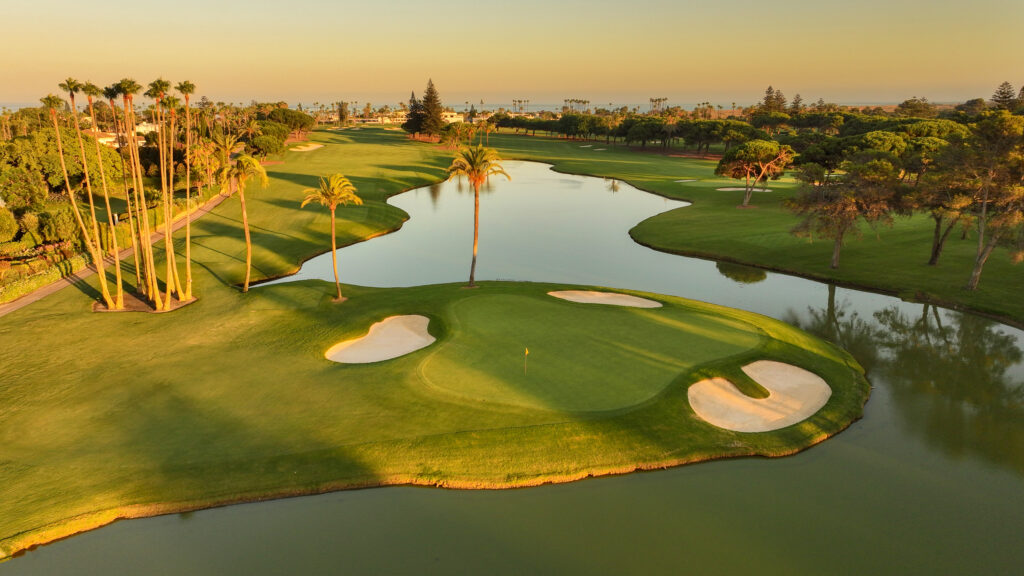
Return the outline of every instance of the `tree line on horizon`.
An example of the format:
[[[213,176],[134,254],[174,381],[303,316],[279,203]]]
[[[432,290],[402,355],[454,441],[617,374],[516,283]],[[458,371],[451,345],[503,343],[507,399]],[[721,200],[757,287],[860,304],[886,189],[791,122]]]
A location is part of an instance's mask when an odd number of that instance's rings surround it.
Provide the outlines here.
[[[923,213],[935,222],[927,265],[937,265],[946,242],[957,228],[963,240],[973,234],[977,241],[973,263],[965,288],[976,290],[984,267],[996,247],[1006,247],[1014,263],[1024,259],[1024,91],[1018,93],[1005,81],[989,101],[974,99],[942,111],[925,98],[913,97],[899,104],[891,113],[878,109],[850,109],[822,101],[806,106],[798,95],[789,102],[781,92],[769,86],[761,102],[745,110],[743,118],[709,119],[706,109],[683,115],[669,108],[646,114],[619,111],[571,112],[545,118],[499,115],[490,117],[498,126],[535,134],[538,130],[569,139],[603,139],[607,143],[621,142],[643,148],[652,142],[667,150],[679,143],[706,157],[716,146],[717,174],[743,180],[745,192],[741,207],[748,207],[756,187],[783,176],[787,169],[794,169],[802,188],[787,204],[801,219],[791,232],[802,237],[831,239],[834,245],[830,266],[838,269],[842,245],[851,236],[860,235],[860,221],[872,227],[892,224],[895,217]]]

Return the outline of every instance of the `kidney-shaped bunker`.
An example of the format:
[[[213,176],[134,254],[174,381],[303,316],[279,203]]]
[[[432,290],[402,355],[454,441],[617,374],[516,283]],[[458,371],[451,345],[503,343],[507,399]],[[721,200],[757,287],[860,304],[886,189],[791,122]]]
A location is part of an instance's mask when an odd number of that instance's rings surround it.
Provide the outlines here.
[[[371,363],[399,357],[423,348],[433,343],[435,339],[427,330],[429,319],[420,315],[403,315],[389,317],[372,325],[365,336],[341,342],[331,347],[325,354],[326,359],[341,363]]]

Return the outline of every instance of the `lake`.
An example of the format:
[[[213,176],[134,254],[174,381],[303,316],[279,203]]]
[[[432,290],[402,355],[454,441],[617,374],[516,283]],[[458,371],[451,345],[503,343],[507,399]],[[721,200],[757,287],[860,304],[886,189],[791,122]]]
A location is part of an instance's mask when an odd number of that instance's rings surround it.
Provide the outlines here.
[[[482,194],[478,278],[591,284],[677,295],[758,312],[796,324],[849,350],[865,368],[874,388],[863,419],[832,439],[790,458],[726,460],[566,484],[504,491],[459,491],[414,487],[387,487],[281,500],[121,522],[43,547],[0,566],[0,574],[328,574],[351,573],[517,574],[738,574],[1009,574],[1024,567],[1024,332],[979,317],[745,267],[659,253],[632,242],[627,231],[649,215],[686,206],[610,180],[558,174],[542,163],[505,162],[511,181],[496,177]],[[408,286],[468,279],[472,240],[472,189],[450,182],[397,195],[390,202],[412,216],[399,232],[338,250],[342,282],[374,286]],[[329,253],[308,261],[297,275],[270,284],[308,278],[333,279]]]

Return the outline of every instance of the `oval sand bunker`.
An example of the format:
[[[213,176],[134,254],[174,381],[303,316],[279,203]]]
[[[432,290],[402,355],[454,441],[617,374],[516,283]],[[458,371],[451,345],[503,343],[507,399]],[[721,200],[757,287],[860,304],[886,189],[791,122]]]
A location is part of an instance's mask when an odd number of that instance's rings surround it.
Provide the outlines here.
[[[389,317],[372,325],[365,336],[345,341],[332,346],[325,354],[326,359],[341,363],[371,363],[391,359],[408,354],[432,344],[436,339],[428,333],[429,318],[419,315],[402,315]]]
[[[657,308],[662,307],[662,303],[651,300],[625,294],[605,292],[589,291],[553,291],[548,293],[550,296],[579,303],[600,304],[644,308]]]
[[[688,398],[691,406],[698,416],[714,426],[738,432],[766,432],[786,427],[808,418],[824,406],[831,395],[831,389],[825,381],[817,375],[796,366],[779,362],[763,360],[743,366],[742,370],[771,394],[763,399],[752,398],[742,393],[730,382],[723,378],[713,378],[700,381],[692,385],[688,391]]]
[[[741,191],[745,191],[746,189],[742,187],[722,187],[715,190],[719,191],[730,192]],[[752,188],[751,191],[756,192],[771,192],[771,189],[763,188]]]

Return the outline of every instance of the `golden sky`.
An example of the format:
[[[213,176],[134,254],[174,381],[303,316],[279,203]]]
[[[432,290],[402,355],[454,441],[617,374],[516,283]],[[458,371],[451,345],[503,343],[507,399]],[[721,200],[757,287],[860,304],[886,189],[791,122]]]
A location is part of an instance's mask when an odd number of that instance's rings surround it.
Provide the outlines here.
[[[120,0],[70,1],[0,0],[5,29],[0,56],[0,102],[35,102],[68,76],[105,85],[128,75],[144,84],[159,76],[196,82],[198,93],[216,101],[284,100],[293,104],[345,100],[395,104],[433,79],[447,105],[460,105],[466,100],[508,103],[522,97],[537,103],[559,103],[566,98],[585,98],[596,104],[645,103],[649,97],[668,97],[670,105],[708,101],[725,105],[753,103],[770,83],[790,96],[849,103],[896,102],[916,95],[942,102],[989,96],[1004,79],[1018,88],[1024,81],[1024,50],[1018,46],[1024,11],[1022,0],[977,0],[973,2],[790,0],[686,3],[681,1],[527,0],[487,4],[465,0],[394,0],[375,3],[322,0],[183,0],[161,3]]]

